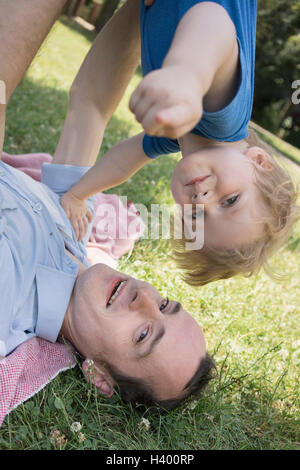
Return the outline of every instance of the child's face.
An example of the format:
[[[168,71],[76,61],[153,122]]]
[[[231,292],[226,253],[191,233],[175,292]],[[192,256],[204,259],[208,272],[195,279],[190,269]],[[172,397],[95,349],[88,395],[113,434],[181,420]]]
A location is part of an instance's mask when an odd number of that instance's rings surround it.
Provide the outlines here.
[[[204,236],[205,244],[215,248],[231,249],[253,242],[264,234],[264,224],[260,221],[263,217],[265,210],[257,187],[255,183],[255,173],[249,157],[234,148],[221,145],[210,148],[206,147],[197,152],[182,158],[175,169],[172,180],[171,188],[175,202],[183,208],[183,204],[204,204]]]

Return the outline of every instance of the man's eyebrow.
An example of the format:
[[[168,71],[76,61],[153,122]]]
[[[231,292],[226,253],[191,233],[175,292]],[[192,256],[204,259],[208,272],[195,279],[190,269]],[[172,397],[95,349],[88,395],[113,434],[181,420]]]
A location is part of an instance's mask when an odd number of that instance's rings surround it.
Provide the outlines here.
[[[144,358],[149,355],[150,355],[153,350],[154,346],[158,344],[161,339],[165,334],[165,328],[163,327],[161,327],[158,332],[152,340],[148,348],[145,352],[140,355],[138,359],[140,359]]]

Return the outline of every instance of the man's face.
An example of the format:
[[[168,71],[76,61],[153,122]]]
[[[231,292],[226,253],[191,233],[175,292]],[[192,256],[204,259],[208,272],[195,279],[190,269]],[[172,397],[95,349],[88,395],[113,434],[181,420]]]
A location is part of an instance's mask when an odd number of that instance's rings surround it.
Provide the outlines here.
[[[116,271],[103,264],[96,264],[78,277],[75,289],[72,319],[72,326],[80,352],[89,358],[107,361],[122,373],[148,382],[159,400],[181,397],[185,386],[197,370],[201,359],[205,356],[205,341],[201,329],[195,320],[176,301],[164,299],[153,286]]]
[[[252,242],[264,234],[264,225],[261,221],[266,213],[255,181],[254,170],[250,160],[247,156],[236,149],[223,146],[215,146],[211,148],[205,148],[182,159],[176,167],[173,175],[171,188],[175,202],[183,208],[185,204],[191,204],[195,207],[193,217],[197,217],[196,204],[202,204],[204,208],[204,235],[205,245],[217,248],[232,249]]]

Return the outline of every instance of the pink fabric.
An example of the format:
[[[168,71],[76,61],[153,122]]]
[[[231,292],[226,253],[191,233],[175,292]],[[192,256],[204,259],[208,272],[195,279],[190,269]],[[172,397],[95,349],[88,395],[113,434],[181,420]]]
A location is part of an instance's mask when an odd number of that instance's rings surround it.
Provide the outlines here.
[[[95,216],[91,236],[87,248],[88,259],[92,265],[96,263],[98,259],[104,259],[107,263],[113,267],[117,266],[115,260],[132,251],[134,244],[142,235],[145,229],[145,225],[139,216],[133,203],[129,201],[126,207],[117,195],[98,193],[95,197]],[[7,164],[24,172],[39,182],[41,178],[41,167],[44,162],[52,162],[52,156],[44,153],[39,154],[11,155],[4,153],[2,155],[2,161]],[[109,207],[109,214],[105,209]]]
[[[52,160],[52,156],[48,154],[44,153],[38,153],[19,155],[11,155],[4,152],[2,154],[2,161],[7,164],[22,171],[30,176],[37,181],[41,181],[41,169],[42,163],[46,162],[50,163]]]
[[[73,355],[74,349],[58,342],[53,344],[43,339],[35,337],[23,343],[4,359],[0,360],[0,426],[8,413],[40,390],[62,371],[75,366],[76,362]],[[87,248],[88,259],[91,264],[102,262],[113,267],[117,267],[117,259],[132,250],[135,242],[141,237],[145,227],[134,206],[131,202],[125,207],[118,196],[100,193],[95,196],[95,217],[91,235]],[[52,162],[52,157],[47,154],[10,155],[3,152],[2,161],[24,172],[36,180],[40,182],[42,162]],[[117,215],[117,222],[114,228],[113,208]],[[103,209],[107,208],[107,204],[111,205],[109,215]]]
[[[64,344],[56,343],[54,344],[40,338],[35,337],[23,343],[12,353],[0,361],[0,427],[5,416],[13,409],[39,391],[52,379],[60,372],[73,367],[76,365],[72,352],[74,352],[72,347],[67,348]]]

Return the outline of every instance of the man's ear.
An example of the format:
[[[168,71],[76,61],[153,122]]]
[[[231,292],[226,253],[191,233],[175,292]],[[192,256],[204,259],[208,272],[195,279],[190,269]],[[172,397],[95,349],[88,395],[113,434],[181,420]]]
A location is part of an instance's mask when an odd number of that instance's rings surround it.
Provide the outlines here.
[[[111,376],[104,366],[96,365],[94,361],[89,359],[87,359],[83,362],[82,367],[85,378],[98,388],[100,394],[105,396],[109,398],[114,394],[114,382]]]
[[[273,164],[271,156],[263,149],[262,148],[257,146],[253,146],[248,149],[245,153],[247,157],[267,171],[271,171],[273,168]]]

